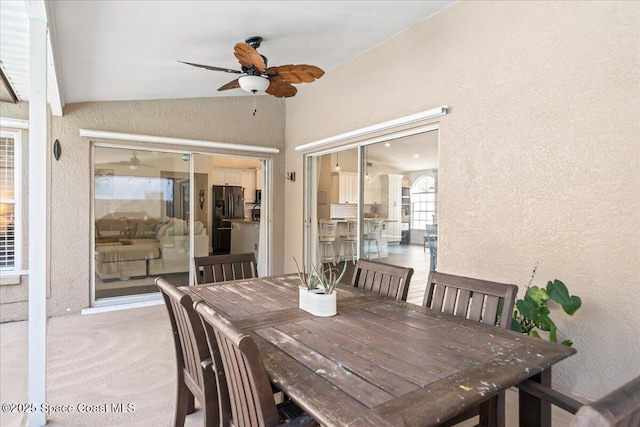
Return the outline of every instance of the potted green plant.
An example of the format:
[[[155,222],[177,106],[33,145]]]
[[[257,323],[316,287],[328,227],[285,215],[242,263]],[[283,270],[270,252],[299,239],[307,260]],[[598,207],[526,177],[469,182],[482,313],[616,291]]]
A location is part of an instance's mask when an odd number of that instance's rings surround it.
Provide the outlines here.
[[[526,288],[527,290],[523,298],[516,301],[516,307],[513,314],[513,319],[511,327],[512,330],[530,335],[536,337],[541,338],[539,330],[548,332],[548,339],[553,342],[558,342],[558,328],[550,317],[551,313],[548,305],[550,301],[560,304],[565,313],[571,316],[581,307],[581,301],[580,297],[574,295],[570,295],[566,286],[562,281],[555,279],[552,281],[548,281],[546,288],[542,288],[537,286],[531,286],[537,267],[537,263],[534,268],[530,281]],[[564,339],[561,344],[572,346],[573,342],[568,339]]]
[[[320,269],[310,262],[310,271],[308,274],[303,263],[302,270],[294,257],[294,260],[301,283],[299,290],[299,307],[308,312],[315,315],[325,317],[332,316],[337,313],[337,293],[336,288],[346,272],[346,263],[345,261],[341,272],[335,267],[321,265]]]

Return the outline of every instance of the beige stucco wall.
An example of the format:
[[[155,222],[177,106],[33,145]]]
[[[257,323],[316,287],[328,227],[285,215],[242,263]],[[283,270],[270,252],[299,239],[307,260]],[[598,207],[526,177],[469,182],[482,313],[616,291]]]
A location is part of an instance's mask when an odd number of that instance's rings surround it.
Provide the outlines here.
[[[640,44],[640,2],[467,2],[463,1],[336,69],[286,102],[287,170],[303,175],[303,156],[293,150],[298,145],[446,104],[451,108],[446,116],[439,118],[441,143],[439,152],[440,228],[439,271],[519,284],[522,293],[535,263],[540,262],[535,283],[545,285],[547,280],[558,278],[583,299],[583,308],[571,319],[557,314],[557,324],[574,342],[579,354],[556,366],[555,383],[587,398],[596,398],[640,374],[639,298],[640,258],[640,87],[639,66]],[[303,179],[286,183],[285,271],[295,271],[291,256],[302,257],[303,209]]]
[[[90,139],[79,136],[79,129],[89,129],[183,138],[284,148],[284,101],[267,96],[261,96],[256,99],[257,115],[253,116],[253,97],[239,97],[149,101],[86,103],[66,105],[63,117],[50,117],[49,147],[56,138],[62,143],[62,155],[59,161],[50,161],[50,287],[50,294],[47,303],[47,316],[78,312],[90,305],[91,217],[91,187],[93,182],[91,174]],[[0,321],[21,320],[27,317],[27,285],[25,279],[20,285],[0,287]],[[275,208],[284,206],[284,153],[276,155],[261,155],[257,157],[272,158],[274,183],[272,195]],[[273,244],[277,249],[283,246],[284,216],[278,213],[273,218]],[[28,107],[24,104],[1,110],[3,117],[28,118]],[[275,250],[273,258],[273,273],[283,272],[283,251]],[[246,152],[198,148],[193,151],[248,156]],[[153,144],[131,143],[137,145],[161,147],[189,151],[188,147]],[[120,143],[106,140],[101,142]],[[12,303],[14,298],[21,301]],[[27,116],[21,113],[27,110]]]

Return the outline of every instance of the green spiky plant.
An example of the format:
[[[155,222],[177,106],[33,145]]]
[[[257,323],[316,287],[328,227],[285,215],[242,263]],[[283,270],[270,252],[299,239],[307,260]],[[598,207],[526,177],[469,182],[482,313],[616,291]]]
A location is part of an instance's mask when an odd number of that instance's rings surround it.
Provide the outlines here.
[[[539,330],[545,331],[549,333],[549,340],[553,342],[557,342],[558,329],[550,316],[550,311],[548,306],[549,300],[561,305],[565,313],[571,316],[581,307],[581,301],[580,297],[574,295],[570,295],[566,286],[562,281],[556,279],[548,282],[546,288],[541,288],[537,286],[531,286],[538,264],[536,263],[524,297],[525,298],[516,300],[516,308],[514,311],[511,329],[515,331],[527,334],[536,337],[541,338]],[[561,344],[572,346],[573,342],[568,339],[564,339]]]
[[[329,266],[325,267],[323,266],[319,269],[312,263],[310,262],[311,269],[310,273],[307,273],[305,265],[303,263],[302,270],[294,256],[294,262],[296,266],[298,276],[301,280],[302,286],[308,290],[313,290],[322,287],[325,294],[330,295],[336,288],[342,279],[346,271],[346,263],[345,261],[341,273],[338,268]]]

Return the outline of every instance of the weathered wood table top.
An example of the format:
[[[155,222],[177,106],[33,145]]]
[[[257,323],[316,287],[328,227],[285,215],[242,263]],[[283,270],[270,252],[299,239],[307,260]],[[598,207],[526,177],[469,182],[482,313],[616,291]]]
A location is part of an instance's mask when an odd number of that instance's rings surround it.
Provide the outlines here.
[[[251,279],[180,288],[189,292],[195,300],[204,300],[240,328],[253,333],[271,380],[306,411],[324,426],[428,426],[435,425],[544,370],[575,353],[571,348],[433,311],[424,307],[385,298],[344,285],[338,290],[338,314],[333,317],[316,317],[298,308],[298,279],[296,275]],[[533,425],[545,425],[538,420]]]

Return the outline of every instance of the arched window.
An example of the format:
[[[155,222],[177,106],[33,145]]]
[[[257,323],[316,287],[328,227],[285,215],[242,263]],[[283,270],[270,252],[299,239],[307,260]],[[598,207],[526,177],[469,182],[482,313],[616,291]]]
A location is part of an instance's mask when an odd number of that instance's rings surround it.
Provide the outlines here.
[[[424,175],[416,179],[411,187],[411,204],[412,208],[411,225],[411,229],[426,229],[427,225],[437,224],[436,184],[435,177]]]

